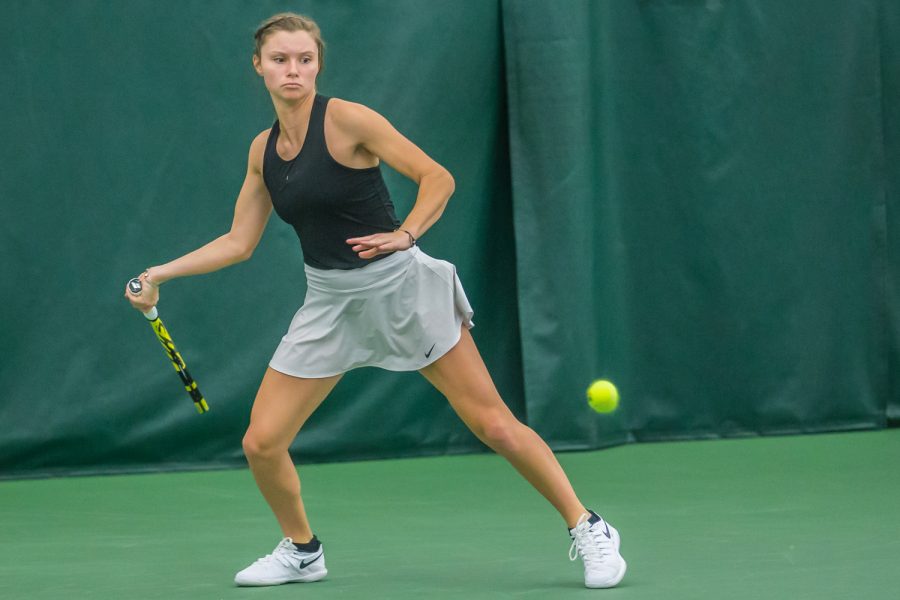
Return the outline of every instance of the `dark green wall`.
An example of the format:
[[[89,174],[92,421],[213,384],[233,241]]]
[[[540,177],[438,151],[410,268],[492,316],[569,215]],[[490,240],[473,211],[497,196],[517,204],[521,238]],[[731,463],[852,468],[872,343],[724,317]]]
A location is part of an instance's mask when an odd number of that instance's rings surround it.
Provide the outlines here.
[[[249,142],[274,119],[271,101],[251,67],[252,35],[259,21],[281,10],[304,10],[319,21],[329,48],[320,92],[369,104],[457,176],[457,191],[441,222],[420,242],[425,251],[456,263],[476,312],[476,339],[508,403],[521,414],[522,401],[499,7],[493,2],[430,2],[424,12],[421,3],[153,2],[25,2],[7,6],[0,43],[8,60],[0,111],[3,115],[2,262],[4,319],[0,330],[6,351],[0,371],[4,391],[0,408],[0,471],[10,474],[56,470],[158,468],[195,464],[242,463],[241,440],[254,394],[268,361],[305,294],[302,258],[294,231],[274,216],[252,260],[219,273],[169,283],[163,291],[160,312],[213,410],[197,416],[147,324],[121,297],[125,281],[148,265],[168,261],[224,233],[230,225],[234,201],[244,175]],[[294,445],[300,460],[325,460],[479,450],[481,446],[419,374],[395,374],[368,369],[348,374]],[[386,175],[399,211],[406,214],[416,189],[392,171]]]
[[[256,23],[279,10],[299,10],[318,19],[329,47],[320,92],[371,105],[455,174],[458,189],[445,215],[421,243],[427,252],[456,263],[476,312],[475,338],[507,402],[557,449],[599,447],[624,441],[880,427],[900,414],[896,375],[900,334],[900,250],[896,215],[900,201],[899,10],[889,1],[572,1],[316,2],[36,1],[9,3],[0,24],[4,92],[0,97],[0,262],[3,358],[0,362],[0,476],[242,464],[240,440],[264,367],[304,294],[302,259],[293,229],[274,218],[252,260],[219,273],[168,283],[159,308],[213,409],[196,416],[146,323],[120,298],[124,282],[145,266],[171,260],[227,230],[251,138],[273,121],[272,105],[249,65]],[[367,369],[349,373],[293,446],[299,461],[317,461],[475,451],[483,448],[420,376]],[[617,414],[603,418],[586,411],[582,392],[593,377],[615,379],[624,396]],[[385,173],[400,212],[408,210],[416,190],[394,172]]]
[[[886,391],[888,420],[894,425],[900,424],[900,350],[900,3],[884,0],[879,5],[880,26],[878,36],[881,51],[880,58],[880,68],[882,79],[882,100],[881,115],[883,120],[884,150],[880,165],[884,173],[884,203],[883,212],[877,214],[875,220],[884,248],[882,259],[878,261],[876,277],[882,277],[884,282],[884,319],[886,323],[883,333],[883,342],[887,350],[884,356],[884,368],[888,373],[888,382]]]
[[[533,424],[557,447],[588,447],[617,441],[883,427],[887,401],[897,403],[890,373],[896,373],[896,307],[884,290],[887,271],[897,275],[897,254],[886,255],[886,228],[897,229],[886,214],[885,185],[894,185],[891,200],[896,211],[897,156],[884,161],[887,110],[897,111],[896,8],[887,21],[880,2],[709,2],[569,2],[549,15],[530,2],[503,2],[510,104],[514,215],[517,244],[527,412]],[[613,419],[586,418],[578,394],[598,374],[618,380],[626,402]]]

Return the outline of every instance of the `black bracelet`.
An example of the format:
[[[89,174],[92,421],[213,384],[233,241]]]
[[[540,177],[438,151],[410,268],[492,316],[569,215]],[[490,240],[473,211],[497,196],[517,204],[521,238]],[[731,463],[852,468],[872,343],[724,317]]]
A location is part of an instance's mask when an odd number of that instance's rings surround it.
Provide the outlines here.
[[[416,238],[408,231],[404,229],[398,229],[394,231],[401,231],[407,234],[410,240],[410,247],[415,246],[416,246],[417,242]]]

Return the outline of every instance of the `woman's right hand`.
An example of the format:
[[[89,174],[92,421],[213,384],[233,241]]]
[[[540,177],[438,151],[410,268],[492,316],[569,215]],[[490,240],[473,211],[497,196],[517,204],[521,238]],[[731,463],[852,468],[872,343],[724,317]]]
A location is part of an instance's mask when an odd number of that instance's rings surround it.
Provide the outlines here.
[[[132,305],[136,309],[142,313],[149,311],[152,307],[156,306],[159,300],[159,287],[146,281],[147,273],[140,274],[139,278],[142,284],[142,290],[139,296],[131,293],[126,283],[124,295]]]

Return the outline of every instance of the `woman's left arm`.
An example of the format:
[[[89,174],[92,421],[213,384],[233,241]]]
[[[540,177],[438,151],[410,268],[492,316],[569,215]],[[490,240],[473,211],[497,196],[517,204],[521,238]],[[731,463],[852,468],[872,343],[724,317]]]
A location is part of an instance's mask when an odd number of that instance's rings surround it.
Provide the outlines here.
[[[362,258],[371,258],[379,254],[408,249],[412,244],[409,235],[416,239],[422,236],[440,217],[455,188],[454,179],[448,171],[395,129],[384,117],[363,105],[340,101],[339,110],[335,112],[338,127],[359,141],[359,146],[369,153],[379,158],[418,185],[418,193],[413,207],[397,232],[379,234],[346,240]]]

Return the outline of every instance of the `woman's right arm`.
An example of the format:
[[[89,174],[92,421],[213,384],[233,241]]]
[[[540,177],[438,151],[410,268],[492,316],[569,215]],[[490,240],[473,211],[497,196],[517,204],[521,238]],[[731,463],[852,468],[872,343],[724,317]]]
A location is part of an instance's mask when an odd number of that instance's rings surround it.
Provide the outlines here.
[[[262,167],[265,144],[268,137],[268,131],[263,131],[253,141],[250,147],[247,172],[236,203],[232,225],[230,231],[196,250],[165,264],[149,268],[142,279],[149,278],[150,282],[157,285],[175,278],[212,272],[248,259],[258,245],[272,210],[271,200],[263,180]],[[144,286],[148,293],[144,293],[138,298],[126,292],[126,296],[138,310],[146,311],[157,303],[158,291],[152,286]]]

